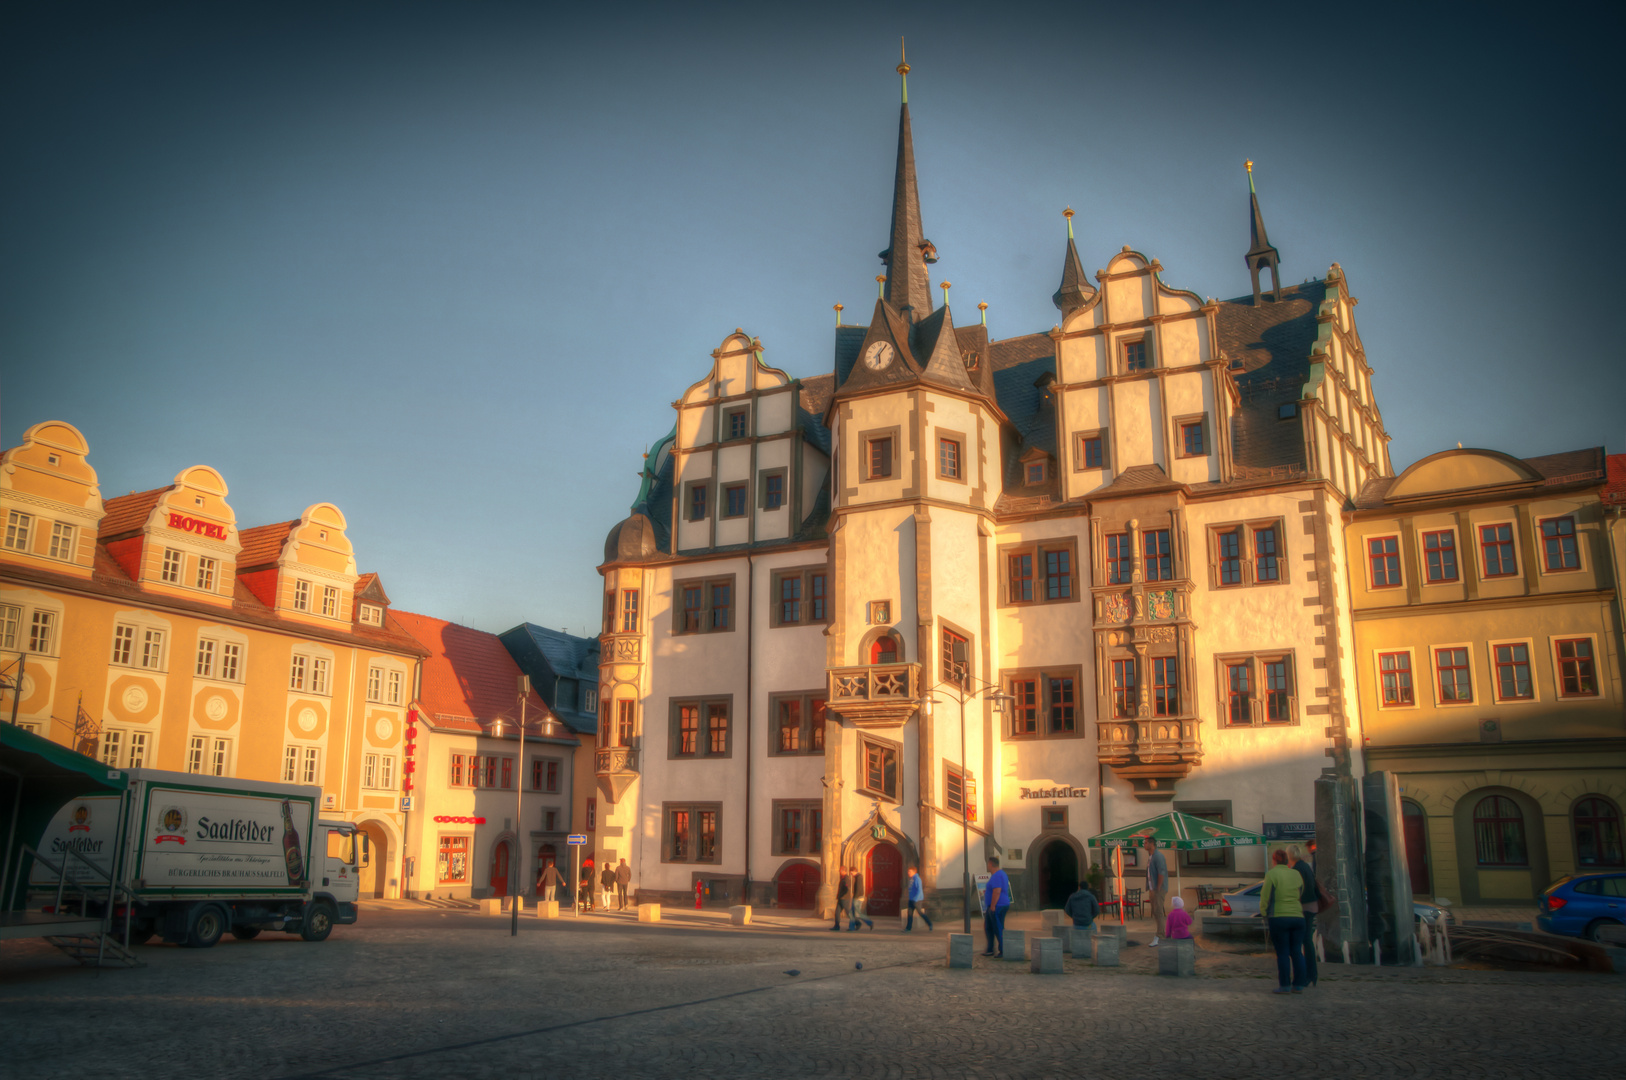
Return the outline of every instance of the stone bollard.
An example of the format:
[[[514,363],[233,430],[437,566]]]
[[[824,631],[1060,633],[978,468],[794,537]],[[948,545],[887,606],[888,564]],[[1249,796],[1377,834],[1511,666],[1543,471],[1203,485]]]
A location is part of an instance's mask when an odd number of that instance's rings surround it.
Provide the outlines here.
[[[973,967],[973,936],[969,934],[950,933],[948,936],[946,962],[946,967],[969,969]]]
[[[1051,933],[1053,928],[1059,925],[1068,925],[1072,921],[1063,909],[1046,909],[1041,911],[1041,928],[1043,933],[1047,935]]]
[[[1108,966],[1119,966],[1120,940],[1115,934],[1096,934],[1093,939],[1095,950],[1095,962],[1097,967]]]
[[[1064,953],[1071,953],[1071,940],[1073,928],[1069,919],[1067,923],[1057,925],[1051,928],[1050,936],[1060,942]]]
[[[737,905],[729,907],[730,923],[735,926],[751,926],[753,909],[751,905]]]
[[[560,906],[558,901],[539,901],[535,907],[535,916],[542,919],[558,919]]]
[[[1093,927],[1075,927],[1071,928],[1068,950],[1075,959],[1083,959],[1088,960],[1093,958]]]
[[[1128,942],[1127,926],[1117,923],[1105,923],[1097,922],[1094,927],[1096,933],[1115,937],[1121,946]]]
[[[1195,941],[1189,938],[1166,939],[1159,943],[1158,954],[1159,974],[1180,977],[1194,977]]]
[[[637,905],[638,919],[639,923],[650,922],[661,922],[661,905],[657,903],[643,903]]]
[[[1028,935],[1026,931],[1007,929],[1004,932],[1004,948],[1000,958],[1013,961],[1027,960],[1027,949]]]
[[[483,898],[478,901],[478,910],[481,915],[498,915],[502,913],[502,907],[503,901],[499,898]]]
[[[1035,974],[1063,974],[1062,949],[1062,941],[1054,936],[1049,938],[1036,938],[1032,943],[1031,972]]]

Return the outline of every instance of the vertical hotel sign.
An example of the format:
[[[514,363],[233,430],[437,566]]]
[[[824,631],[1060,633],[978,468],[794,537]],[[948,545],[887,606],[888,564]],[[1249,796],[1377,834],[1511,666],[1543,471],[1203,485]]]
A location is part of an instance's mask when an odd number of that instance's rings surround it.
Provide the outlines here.
[[[409,708],[404,735],[404,753],[402,773],[402,803],[401,808],[403,812],[410,808],[415,786],[415,759],[418,713],[417,708]]]

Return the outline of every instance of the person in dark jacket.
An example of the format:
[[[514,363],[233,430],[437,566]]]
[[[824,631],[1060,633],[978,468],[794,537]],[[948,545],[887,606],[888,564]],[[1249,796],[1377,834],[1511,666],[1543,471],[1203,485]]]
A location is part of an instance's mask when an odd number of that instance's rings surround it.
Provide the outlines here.
[[[874,928],[874,922],[864,915],[864,894],[863,875],[861,871],[854,869],[850,881],[850,890],[849,909],[850,919],[847,931],[854,931],[858,930],[860,923],[866,924],[872,932]]]
[[[843,911],[849,907],[850,883],[850,870],[842,868],[837,890],[834,923],[830,930],[838,932],[842,930]]]
[[[1299,875],[1304,884],[1301,900],[1306,927],[1303,948],[1308,987],[1314,987],[1317,982],[1318,969],[1315,947],[1315,939],[1317,917],[1320,907],[1318,900],[1319,896],[1314,866],[1304,859],[1302,850],[1296,845],[1292,845],[1287,850],[1290,865]]]
[[[1081,882],[1077,891],[1072,894],[1064,904],[1063,909],[1070,917],[1074,927],[1090,928],[1099,914],[1100,908],[1098,899],[1085,883]]]

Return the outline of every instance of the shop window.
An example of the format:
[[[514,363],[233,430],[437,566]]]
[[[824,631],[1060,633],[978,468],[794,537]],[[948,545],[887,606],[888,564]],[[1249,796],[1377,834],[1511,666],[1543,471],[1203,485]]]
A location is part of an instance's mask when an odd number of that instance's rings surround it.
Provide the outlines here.
[[[1184,851],[1179,854],[1183,867],[1201,869],[1224,869],[1230,867],[1231,851],[1225,848]],[[1189,816],[1222,824],[1229,824],[1229,811],[1225,806],[1192,806],[1180,803],[1174,809]]]
[[[773,851],[775,855],[817,857],[821,855],[822,837],[822,805],[819,801],[805,800],[799,801],[773,800],[772,810],[775,826]]]
[[[898,801],[898,768],[900,749],[899,744],[866,734],[860,734],[858,751],[862,769],[859,778],[859,788],[870,795],[894,801]]]
[[[1515,576],[1518,572],[1512,526],[1509,522],[1479,526],[1480,545],[1485,577],[1490,578]]]
[[[789,695],[774,695],[770,701],[770,714],[775,725],[775,734],[771,752],[783,755],[808,754],[823,754],[825,745],[826,701],[823,691]]]
[[[444,885],[468,884],[470,881],[469,858],[471,838],[466,836],[439,836],[437,863],[437,883]]]
[[[1473,814],[1477,866],[1489,868],[1529,866],[1523,814],[1512,798],[1500,795],[1490,795],[1480,800],[1475,806]]]
[[[1423,533],[1423,541],[1427,581],[1432,584],[1454,582],[1459,579],[1455,548],[1455,534],[1448,530]]]
[[[1406,652],[1379,653],[1378,657],[1382,702],[1384,707],[1412,706],[1414,699],[1410,653]]]
[[[1626,866],[1626,851],[1623,852],[1620,811],[1612,801],[1598,795],[1589,795],[1577,801],[1572,809],[1572,817],[1577,867],[1584,871],[1592,869],[1615,868]]]
[[[1566,697],[1584,697],[1597,696],[1599,692],[1594,663],[1592,641],[1588,638],[1559,640],[1555,644],[1558,660],[1560,695]]]
[[[1580,569],[1580,560],[1574,518],[1568,516],[1543,520],[1540,524],[1542,534],[1545,571],[1552,572]]]
[[[719,860],[718,834],[721,803],[703,803],[686,805],[664,804],[663,809],[664,832],[663,861],[678,863],[713,863]]]

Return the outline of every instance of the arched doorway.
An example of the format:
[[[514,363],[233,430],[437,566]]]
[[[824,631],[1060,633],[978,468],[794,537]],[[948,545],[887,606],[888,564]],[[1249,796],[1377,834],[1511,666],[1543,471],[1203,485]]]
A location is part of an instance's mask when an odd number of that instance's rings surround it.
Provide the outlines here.
[[[1058,909],[1063,907],[1069,897],[1077,890],[1080,879],[1079,857],[1072,846],[1065,841],[1054,839],[1044,845],[1039,852],[1038,863],[1038,894],[1035,899],[1041,909]]]
[[[511,848],[510,841],[504,840],[497,843],[493,850],[491,878],[490,883],[495,897],[505,897],[509,895],[510,854]]]
[[[368,862],[359,871],[359,896],[364,897],[385,898],[391,868],[388,835],[382,827],[372,822],[364,822],[358,827],[368,838]]]
[[[1403,831],[1411,888],[1414,895],[1427,896],[1432,892],[1428,860],[1427,821],[1423,807],[1411,800],[1405,798],[1402,802],[1403,820]]]
[[[902,880],[902,856],[897,847],[890,843],[881,842],[874,845],[867,854],[865,868],[865,880],[866,912],[871,916],[895,916],[899,915]]]
[[[782,909],[808,910],[814,907],[818,891],[822,881],[821,868],[805,862],[787,863],[780,871],[776,880],[777,906]]]

